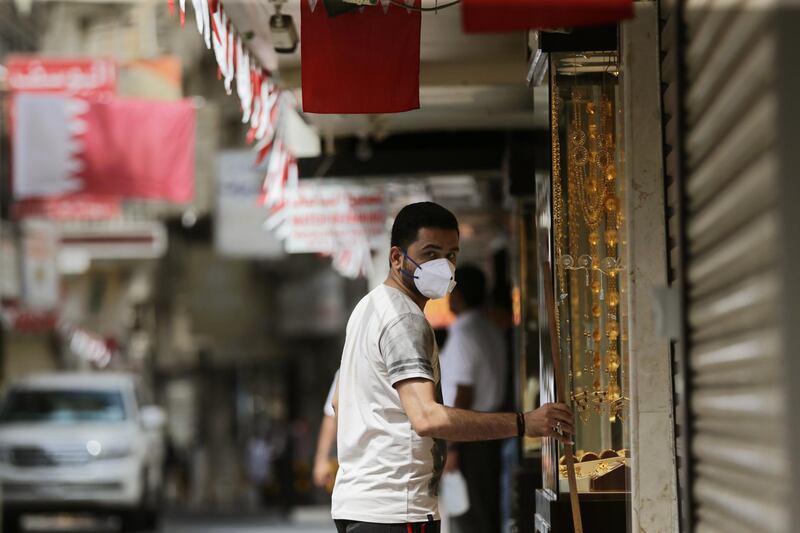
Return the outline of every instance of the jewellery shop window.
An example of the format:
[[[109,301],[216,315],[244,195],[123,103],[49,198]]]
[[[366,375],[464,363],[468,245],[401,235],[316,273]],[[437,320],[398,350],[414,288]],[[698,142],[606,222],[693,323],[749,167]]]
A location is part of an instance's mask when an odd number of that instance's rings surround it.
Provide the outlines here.
[[[551,106],[553,162],[552,177],[553,243],[557,330],[566,385],[576,416],[575,450],[577,486],[580,493],[625,493],[629,491],[630,469],[627,371],[629,367],[625,297],[628,271],[623,261],[626,248],[623,175],[621,87],[618,83],[618,58],[616,52],[553,54],[551,58]],[[559,492],[567,492],[566,468],[562,448],[559,454]]]

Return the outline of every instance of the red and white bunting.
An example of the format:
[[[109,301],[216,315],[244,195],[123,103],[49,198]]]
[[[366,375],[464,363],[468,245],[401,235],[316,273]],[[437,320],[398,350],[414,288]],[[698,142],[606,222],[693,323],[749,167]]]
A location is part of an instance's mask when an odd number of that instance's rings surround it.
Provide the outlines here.
[[[253,126],[256,130],[255,135],[255,140],[260,141],[266,138],[269,139],[275,135],[275,128],[277,121],[278,102],[279,92],[273,89],[272,83],[262,83],[261,87],[259,113],[256,122]]]
[[[369,272],[372,267],[371,254],[369,243],[366,238],[352,238],[344,242],[340,241],[340,245],[332,255],[332,267],[341,275],[350,279],[355,279],[368,276]]]
[[[192,0],[197,27],[208,48],[213,50],[218,67],[218,72],[228,94],[233,93],[233,82],[236,81],[236,92],[242,108],[242,123],[250,125],[246,138],[247,142],[254,145],[257,164],[269,157],[267,176],[265,176],[263,201],[269,206],[281,209],[282,198],[297,186],[298,174],[297,161],[281,138],[283,134],[280,122],[280,106],[298,106],[296,100],[280,98],[285,94],[277,88],[270,78],[269,74],[250,53],[225,12],[221,0]],[[185,21],[186,0],[180,0],[181,22]],[[311,0],[313,10],[318,0]],[[174,6],[174,0],[167,0],[170,6]]]
[[[218,7],[216,11],[211,14],[212,36],[212,47],[219,70],[223,75],[226,73],[227,65],[226,59],[227,55],[226,49],[227,41],[225,17],[224,13]]]
[[[192,2],[195,12],[196,21],[199,33],[202,35],[207,48],[210,49],[212,45],[211,40],[211,27],[208,0],[192,0]]]
[[[233,31],[233,27],[229,19],[226,22],[227,41],[226,52],[226,61],[227,67],[224,78],[224,85],[228,95],[232,94],[232,83],[235,76],[236,60],[235,35]]]
[[[269,213],[264,222],[264,230],[272,232],[279,240],[284,241],[289,237],[290,231],[290,225],[286,223],[291,209],[287,209],[287,200],[283,199],[272,206],[268,206]],[[262,197],[262,204],[264,200]]]
[[[195,15],[195,19],[198,31],[202,36],[203,32],[203,13],[202,9],[201,0],[192,0],[192,4],[194,9]]]
[[[298,168],[296,159],[290,154],[284,143],[280,140],[276,140],[271,151],[266,175],[263,188],[265,192],[263,200],[264,205],[271,207],[279,205],[286,198],[296,195],[299,179]]]
[[[236,54],[237,58],[236,65],[236,78],[237,94],[239,98],[242,109],[242,123],[249,123],[251,114],[253,97],[252,92],[252,81],[250,65],[250,57],[243,45],[241,38],[236,36]]]

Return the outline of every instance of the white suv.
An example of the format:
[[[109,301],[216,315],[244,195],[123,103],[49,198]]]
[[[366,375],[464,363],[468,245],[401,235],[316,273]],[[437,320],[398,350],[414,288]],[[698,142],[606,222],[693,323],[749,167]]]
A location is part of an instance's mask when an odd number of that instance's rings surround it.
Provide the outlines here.
[[[75,512],[104,513],[121,516],[123,530],[134,531],[157,528],[162,475],[164,413],[158,408],[142,406],[136,378],[126,374],[86,373],[41,375],[19,380],[10,387],[0,412],[0,474],[4,532],[19,531],[21,515],[29,513]]]

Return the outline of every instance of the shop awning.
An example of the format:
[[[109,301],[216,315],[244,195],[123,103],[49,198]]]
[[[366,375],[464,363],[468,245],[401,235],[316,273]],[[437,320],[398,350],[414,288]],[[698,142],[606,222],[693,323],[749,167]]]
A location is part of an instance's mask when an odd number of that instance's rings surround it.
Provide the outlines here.
[[[463,27],[466,32],[506,32],[533,29],[546,29],[602,25],[614,23],[631,17],[633,13],[633,0],[462,0]]]

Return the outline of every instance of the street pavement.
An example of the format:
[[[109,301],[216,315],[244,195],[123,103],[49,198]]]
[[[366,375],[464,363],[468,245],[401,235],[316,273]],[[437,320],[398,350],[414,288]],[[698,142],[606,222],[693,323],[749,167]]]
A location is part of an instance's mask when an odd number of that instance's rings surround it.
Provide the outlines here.
[[[335,533],[335,528],[328,514],[323,518],[306,518],[296,515],[294,519],[282,520],[272,517],[261,516],[241,517],[232,516],[226,517],[199,517],[195,516],[173,517],[167,519],[160,533]]]
[[[217,513],[211,514],[185,513],[168,513],[161,528],[157,533],[335,533],[335,528],[329,516],[329,508],[315,508],[299,508],[287,519],[283,519],[274,514],[236,513]],[[35,533],[112,533],[118,531],[118,526],[113,519],[105,520],[97,520],[86,518],[64,516],[66,517],[31,517],[26,519],[26,532]]]

